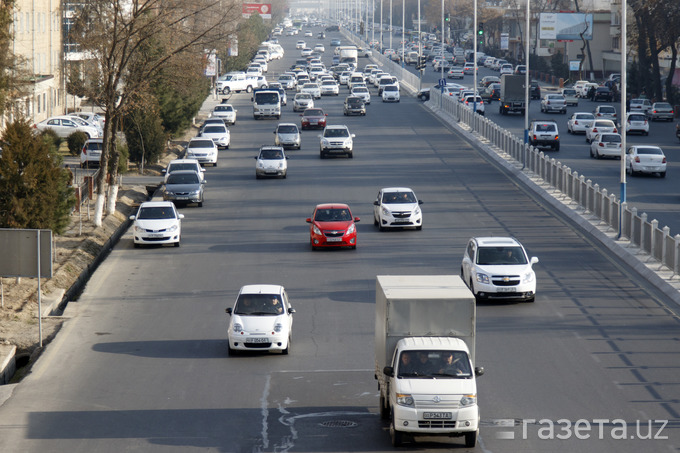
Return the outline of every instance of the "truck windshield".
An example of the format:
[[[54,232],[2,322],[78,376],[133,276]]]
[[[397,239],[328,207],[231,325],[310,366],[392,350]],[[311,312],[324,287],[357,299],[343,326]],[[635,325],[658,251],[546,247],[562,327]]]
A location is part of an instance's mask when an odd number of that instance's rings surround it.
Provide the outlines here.
[[[269,92],[264,92],[262,93],[256,93],[254,98],[256,104],[260,105],[267,104],[279,104],[279,93]]]
[[[465,351],[437,350],[410,350],[408,351],[402,351],[400,355],[397,373],[397,378],[410,378],[414,377],[425,378],[468,378],[472,376],[469,357]]]

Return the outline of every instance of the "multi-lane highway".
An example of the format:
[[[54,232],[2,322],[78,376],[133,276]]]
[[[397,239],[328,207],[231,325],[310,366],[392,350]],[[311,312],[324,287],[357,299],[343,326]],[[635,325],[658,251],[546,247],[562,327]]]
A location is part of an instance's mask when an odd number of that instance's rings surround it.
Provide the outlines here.
[[[181,248],[134,248],[128,232],[94,275],[79,300],[71,304],[76,313],[0,409],[0,452],[218,451],[223,452],[305,452],[392,451],[386,424],[379,419],[377,387],[373,374],[374,276],[381,274],[458,274],[465,241],[474,235],[512,235],[541,260],[536,266],[538,293],[535,303],[478,305],[477,363],[487,370],[478,382],[482,424],[477,452],[603,452],[676,451],[680,446],[680,346],[677,307],[565,218],[541,204],[541,200],[413,98],[404,95],[398,104],[382,104],[375,95],[365,117],[343,117],[344,86],[340,96],[320,99],[330,124],[346,124],[355,135],[353,159],[319,159],[317,131],[304,131],[301,151],[291,151],[287,179],[256,180],[253,157],[261,144],[272,144],[275,120],[252,120],[249,94],[235,94],[230,100],[240,110],[229,150],[220,151],[219,166],[206,169],[206,200],[203,208],[185,207]],[[290,355],[227,355],[225,307],[231,306],[240,286],[253,283],[284,284],[296,310]],[[346,201],[360,218],[357,250],[311,251],[306,220],[316,203]],[[424,230],[378,232],[372,221],[372,203],[380,187],[411,186],[423,201]],[[293,47],[298,37],[282,37],[286,58],[270,63],[270,74],[286,70],[298,54]],[[460,439],[412,445],[420,451],[465,450]],[[280,121],[300,121],[289,102]],[[328,33],[326,46],[338,34]],[[219,101],[207,100],[206,110]],[[323,59],[330,65],[330,50]]]

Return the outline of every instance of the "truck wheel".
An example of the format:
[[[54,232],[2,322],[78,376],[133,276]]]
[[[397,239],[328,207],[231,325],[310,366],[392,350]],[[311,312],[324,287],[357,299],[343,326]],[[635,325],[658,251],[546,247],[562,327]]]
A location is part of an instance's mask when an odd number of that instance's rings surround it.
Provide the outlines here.
[[[393,416],[390,423],[390,432],[391,442],[394,448],[401,447],[404,442],[403,438],[403,434],[395,429],[395,422]],[[467,442],[467,435],[466,440]],[[476,437],[475,440],[476,442]]]
[[[385,400],[384,396],[382,395],[381,394],[379,402],[380,406],[380,419],[385,420],[389,419],[390,413],[390,409]]]
[[[465,433],[465,447],[468,448],[474,448],[476,444],[477,440],[477,431],[473,432]]]

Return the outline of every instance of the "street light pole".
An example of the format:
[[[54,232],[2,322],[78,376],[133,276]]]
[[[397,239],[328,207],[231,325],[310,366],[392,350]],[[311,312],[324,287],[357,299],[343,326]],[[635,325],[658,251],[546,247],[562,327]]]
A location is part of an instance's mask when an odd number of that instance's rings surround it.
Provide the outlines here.
[[[390,22],[389,31],[389,40],[390,44],[388,48],[393,49],[393,43],[392,39],[393,33],[393,9],[392,0],[390,0],[390,9],[389,18]]]
[[[525,38],[525,65],[526,69],[525,80],[525,102],[524,135],[524,140],[525,146],[528,142],[529,126],[529,108],[530,96],[529,53],[530,20],[530,0],[527,0],[526,11]]]
[[[620,113],[621,111],[619,131],[621,136],[622,144],[620,160],[620,200],[619,213],[618,238],[622,236],[623,228],[622,224],[623,218],[623,207],[626,202],[626,153],[627,149],[626,132],[626,119],[627,85],[627,0],[622,0],[621,7],[621,75],[621,86],[619,91],[621,96],[620,105]]]
[[[444,33],[445,19],[444,21],[445,11],[444,12],[445,5],[444,0],[441,0],[441,11],[442,9],[441,18],[441,24],[442,22],[441,31],[442,53],[441,77],[441,79],[444,79],[444,63],[443,65],[445,46]]]

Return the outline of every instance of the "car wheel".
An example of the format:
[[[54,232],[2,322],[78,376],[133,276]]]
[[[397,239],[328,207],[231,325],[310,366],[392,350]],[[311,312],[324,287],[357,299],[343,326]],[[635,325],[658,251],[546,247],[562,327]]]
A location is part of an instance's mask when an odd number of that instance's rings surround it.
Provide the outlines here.
[[[246,89],[247,94],[248,93],[251,93],[253,91],[253,87],[252,86],[248,86]]]
[[[659,175],[661,178],[665,178],[666,174],[665,170],[664,172],[660,172]]]
[[[464,434],[465,442],[465,447],[468,448],[474,448],[476,444],[478,432],[474,431],[475,432],[469,432]]]
[[[553,145],[553,149],[556,151],[559,151],[560,149],[560,145],[558,144],[554,146]]]
[[[348,158],[351,158],[349,159],[353,158],[353,152],[349,152],[348,154]]]
[[[595,158],[595,155],[592,149],[592,147],[590,151],[590,156],[591,158]]]
[[[180,240],[178,240],[178,241],[174,243],[174,247],[180,247]]]
[[[530,298],[525,300],[525,302],[530,303],[536,302],[535,301],[535,295]]]
[[[381,395],[379,400],[380,402],[380,419],[385,420],[389,419],[390,413],[390,409],[385,398]]]
[[[198,202],[198,207],[203,207],[203,201],[199,201],[201,202]]]
[[[422,225],[418,225],[417,227],[416,225],[416,230],[418,231],[422,230],[423,226]]]
[[[286,348],[282,350],[282,354],[284,355],[288,355],[290,351],[291,343],[291,339],[289,335],[288,342]]]
[[[287,173],[284,173],[282,176],[283,179],[286,179],[287,177]]]
[[[227,347],[227,352],[229,356],[236,356],[238,353],[238,351],[230,347],[229,341]]]
[[[140,248],[141,245],[138,243],[133,243],[134,248]]]

